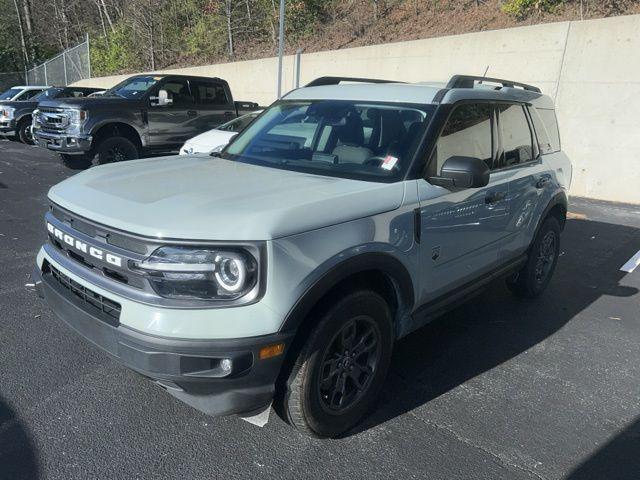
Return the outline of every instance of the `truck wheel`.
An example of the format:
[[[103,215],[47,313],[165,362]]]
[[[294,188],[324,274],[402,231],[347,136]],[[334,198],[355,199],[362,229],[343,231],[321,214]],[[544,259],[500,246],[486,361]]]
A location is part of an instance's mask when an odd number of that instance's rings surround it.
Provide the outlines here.
[[[18,124],[17,129],[17,135],[20,141],[25,144],[30,145],[34,144],[33,138],[31,130],[31,123],[30,118],[26,118],[21,120]]]
[[[76,155],[60,154],[63,164],[68,168],[75,170],[85,169],[91,166],[92,157],[88,155]]]
[[[138,148],[128,139],[120,136],[106,138],[99,143],[96,149],[96,162],[100,165],[117,162],[135,159],[139,158]]]
[[[294,365],[288,380],[282,407],[285,418],[301,432],[316,437],[335,437],[354,427],[371,409],[382,387],[389,367],[393,344],[393,332],[390,309],[384,299],[374,291],[360,290],[347,295],[332,305],[324,314],[306,342]]]
[[[544,222],[538,232],[531,247],[528,259],[524,267],[517,273],[515,277],[508,280],[507,285],[513,294],[522,298],[534,298],[540,295],[545,289],[549,283],[552,277],[556,266],[560,248],[560,227],[557,219],[550,216]]]

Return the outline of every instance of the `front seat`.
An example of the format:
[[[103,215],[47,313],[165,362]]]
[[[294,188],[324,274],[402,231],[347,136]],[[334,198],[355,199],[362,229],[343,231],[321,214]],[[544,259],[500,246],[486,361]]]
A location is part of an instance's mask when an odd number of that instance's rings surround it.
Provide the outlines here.
[[[372,156],[372,151],[364,146],[364,132],[362,119],[355,109],[346,115],[344,125],[335,127],[336,141],[336,146],[331,152],[337,159],[337,163],[351,163],[362,164]]]

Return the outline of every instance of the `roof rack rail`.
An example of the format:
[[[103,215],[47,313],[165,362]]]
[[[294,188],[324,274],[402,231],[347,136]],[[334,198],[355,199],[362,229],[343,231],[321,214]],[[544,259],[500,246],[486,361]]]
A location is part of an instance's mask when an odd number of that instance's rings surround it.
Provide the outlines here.
[[[323,86],[332,85],[337,85],[343,82],[372,83],[406,83],[402,82],[390,80],[376,79],[365,78],[343,77],[327,76],[323,76],[325,77],[320,77],[308,83],[305,87]]]
[[[489,82],[501,84],[504,87],[514,88],[515,87],[520,87],[526,90],[541,93],[540,88],[530,85],[514,81],[494,78],[481,76],[461,75],[453,75],[447,84],[446,88],[450,89],[455,88],[474,88],[474,81],[483,82]]]

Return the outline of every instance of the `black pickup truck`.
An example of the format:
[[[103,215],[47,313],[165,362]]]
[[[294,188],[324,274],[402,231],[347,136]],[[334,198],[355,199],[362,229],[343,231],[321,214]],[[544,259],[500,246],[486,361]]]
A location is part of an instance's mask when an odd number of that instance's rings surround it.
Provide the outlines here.
[[[15,135],[18,139],[24,143],[29,144],[33,143],[31,132],[32,118],[32,113],[37,107],[39,102],[46,100],[69,98],[83,98],[102,89],[83,87],[50,87],[25,100],[4,101],[0,102],[0,133],[7,135]]]
[[[65,164],[71,168],[86,168],[93,163],[102,164],[138,158],[149,153],[177,151],[186,140],[240,115],[258,109],[258,104],[250,102],[234,102],[228,83],[223,79],[175,75],[162,75],[150,74],[130,77],[98,97],[78,99],[67,99],[41,102],[34,116],[32,131],[38,145],[60,153]]]

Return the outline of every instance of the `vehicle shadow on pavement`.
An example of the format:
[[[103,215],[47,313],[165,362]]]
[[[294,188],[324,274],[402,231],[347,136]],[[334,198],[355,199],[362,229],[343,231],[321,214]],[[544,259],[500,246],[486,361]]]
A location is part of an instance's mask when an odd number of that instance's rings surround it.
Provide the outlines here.
[[[39,471],[36,452],[30,434],[17,417],[13,410],[0,398],[0,479],[15,480],[21,479],[36,480],[39,476]]]
[[[640,473],[640,418],[637,419],[605,445],[593,454],[564,479],[567,480],[600,480],[604,479],[613,480],[638,480]]]
[[[390,372],[377,410],[354,431],[349,432],[347,436],[361,432],[408,412],[454,389],[469,380],[517,356],[551,336],[602,296],[629,297],[638,294],[638,289],[618,284],[626,274],[618,269],[637,251],[640,241],[640,229],[607,223],[569,219],[561,240],[561,254],[554,277],[542,297],[532,300],[519,300],[512,296],[501,281],[492,283],[479,295],[467,303],[399,341],[395,348]]]

